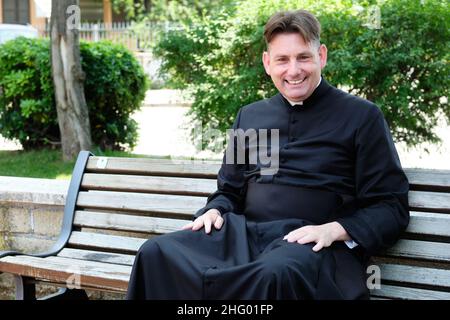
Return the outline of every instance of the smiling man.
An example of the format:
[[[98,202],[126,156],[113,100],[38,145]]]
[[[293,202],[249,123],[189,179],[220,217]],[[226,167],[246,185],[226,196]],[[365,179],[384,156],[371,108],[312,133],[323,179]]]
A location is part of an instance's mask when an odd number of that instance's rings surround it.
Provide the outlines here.
[[[300,103],[310,97],[321,81],[321,70],[325,67],[327,59],[327,47],[319,42],[319,34],[315,34],[316,30],[311,35],[305,32],[290,32],[277,34],[276,30],[277,24],[271,24],[266,27],[266,40],[268,44],[268,50],[263,53],[263,61],[266,72],[270,75],[274,84],[281,94],[292,103]]]
[[[243,131],[279,130],[279,140],[269,151],[279,156],[279,166],[275,175],[260,174],[265,164],[234,161],[227,158],[228,151],[218,175],[218,190],[208,197],[207,205],[195,214],[194,221],[186,225],[183,230],[150,239],[140,249],[136,257],[127,297],[131,299],[364,299],[369,297],[366,281],[366,264],[370,256],[393,245],[409,222],[407,193],[409,185],[401,166],[386,122],[379,108],[371,102],[344,92],[330,85],[320,74],[327,61],[327,47],[320,43],[320,24],[312,14],[303,10],[276,13],[267,23],[264,32],[267,48],[262,58],[266,72],[271,78],[279,93],[273,97],[241,107],[232,129]],[[250,155],[254,148],[245,137],[227,147]]]

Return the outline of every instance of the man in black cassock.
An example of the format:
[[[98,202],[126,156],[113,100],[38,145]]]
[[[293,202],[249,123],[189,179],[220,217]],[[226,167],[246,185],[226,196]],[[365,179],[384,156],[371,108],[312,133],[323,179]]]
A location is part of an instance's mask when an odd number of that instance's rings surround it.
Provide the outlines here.
[[[241,107],[232,129],[243,132],[256,132],[259,142],[261,132],[278,132],[278,144],[269,144],[269,153],[279,159],[276,174],[263,174],[267,166],[263,161],[249,161],[255,149],[250,140],[236,135],[230,143],[218,176],[218,190],[208,197],[207,205],[195,214],[194,220],[182,230],[150,239],[138,251],[132,272],[127,295],[127,299],[368,299],[369,293],[366,284],[366,265],[370,256],[393,245],[409,222],[408,200],[407,196],[409,185],[401,166],[388,127],[381,111],[371,102],[344,92],[332,86],[320,76],[327,59],[327,49],[320,41],[320,24],[312,14],[303,10],[276,13],[267,23],[264,32],[267,48],[263,55],[264,67],[279,92],[273,97]],[[237,161],[239,151],[244,152],[246,161]]]

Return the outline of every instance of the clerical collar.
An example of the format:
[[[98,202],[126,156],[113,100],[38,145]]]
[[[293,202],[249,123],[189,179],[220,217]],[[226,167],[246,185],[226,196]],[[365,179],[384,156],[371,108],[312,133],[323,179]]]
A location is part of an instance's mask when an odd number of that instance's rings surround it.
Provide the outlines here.
[[[291,106],[299,105],[303,105],[303,101],[295,102],[290,100],[283,95],[284,98],[289,102]],[[322,80],[322,77],[320,77],[319,81],[314,90],[316,90],[318,86],[319,86]]]

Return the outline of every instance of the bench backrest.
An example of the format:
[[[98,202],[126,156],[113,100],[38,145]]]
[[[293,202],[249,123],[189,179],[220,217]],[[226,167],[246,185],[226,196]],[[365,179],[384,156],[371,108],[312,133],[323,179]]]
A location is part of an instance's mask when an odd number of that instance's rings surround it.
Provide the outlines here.
[[[82,164],[78,169],[81,182],[77,195],[74,199],[74,208],[73,227],[66,247],[60,252],[59,256],[131,266],[138,248],[150,236],[178,230],[191,219],[193,213],[206,204],[206,197],[216,189],[216,176],[221,164],[216,162],[206,162],[198,163],[142,158],[131,158],[101,157],[89,156],[85,168]],[[382,286],[380,290],[372,290],[373,298],[420,298],[450,299],[450,171],[406,169],[411,185],[410,197],[411,221],[407,231],[397,245],[381,256],[375,257],[374,261],[381,269]],[[124,281],[118,284],[120,290],[125,291],[127,283]]]

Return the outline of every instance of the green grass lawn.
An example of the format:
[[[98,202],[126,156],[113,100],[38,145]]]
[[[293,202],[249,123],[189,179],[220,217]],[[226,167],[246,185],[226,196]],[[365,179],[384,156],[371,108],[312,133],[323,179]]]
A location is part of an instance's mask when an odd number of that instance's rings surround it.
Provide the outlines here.
[[[62,162],[62,154],[60,150],[56,150],[44,149],[45,150],[33,151],[0,151],[0,176],[8,176],[27,177],[61,179],[70,179],[75,162],[75,160],[71,162]],[[141,155],[124,152],[114,151],[104,152],[98,151],[94,151],[93,154],[100,156],[111,156],[134,157],[146,157]]]

